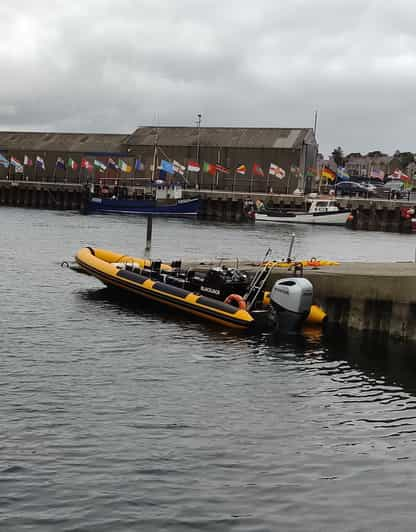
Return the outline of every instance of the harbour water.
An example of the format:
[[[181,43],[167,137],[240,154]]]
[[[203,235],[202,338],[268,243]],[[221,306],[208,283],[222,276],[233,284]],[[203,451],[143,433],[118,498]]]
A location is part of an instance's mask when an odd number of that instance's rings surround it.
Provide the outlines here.
[[[369,339],[353,334],[329,339],[313,331],[291,341],[269,335],[247,336],[151,307],[117,301],[94,279],[60,267],[82,245],[98,246],[142,256],[146,230],[143,218],[108,216],[83,217],[75,213],[1,208],[0,246],[3,268],[0,283],[1,308],[0,379],[0,531],[178,531],[191,530],[272,531],[276,530],[311,531],[414,530],[416,518],[413,493],[416,487],[416,365],[413,347]],[[354,232],[339,228],[210,224],[193,220],[153,220],[152,256],[165,259],[244,258],[260,260],[270,245],[274,258],[285,258],[293,231],[296,235],[295,257],[347,260],[414,260],[414,235]]]

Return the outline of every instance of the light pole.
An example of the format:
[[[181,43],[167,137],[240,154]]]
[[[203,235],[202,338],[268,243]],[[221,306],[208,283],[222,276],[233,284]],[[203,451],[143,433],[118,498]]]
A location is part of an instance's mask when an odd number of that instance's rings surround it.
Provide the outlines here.
[[[197,123],[196,121],[197,127],[197,146],[196,157],[198,164],[200,161],[199,162],[200,152],[200,131],[202,116],[202,114],[198,113],[197,116]]]
[[[197,123],[196,121],[197,129],[197,138],[196,155],[196,159],[200,167],[200,131],[202,116],[202,114],[198,113],[197,116]],[[201,169],[198,173],[196,183],[197,188],[199,189],[201,176]]]

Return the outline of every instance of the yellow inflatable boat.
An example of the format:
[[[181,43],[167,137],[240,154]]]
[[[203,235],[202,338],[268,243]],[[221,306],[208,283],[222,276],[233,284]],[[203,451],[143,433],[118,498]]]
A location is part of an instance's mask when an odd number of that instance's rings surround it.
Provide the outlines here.
[[[102,281],[105,285],[125,290],[136,295],[168,306],[220,324],[229,327],[240,329],[247,329],[253,324],[254,318],[248,311],[204,295],[199,294],[160,280],[161,275],[155,280],[148,276],[142,275],[140,271],[152,265],[150,260],[119,254],[101,248],[83,247],[76,254],[75,259],[81,269]],[[160,263],[160,273],[168,276],[173,269],[171,265]]]

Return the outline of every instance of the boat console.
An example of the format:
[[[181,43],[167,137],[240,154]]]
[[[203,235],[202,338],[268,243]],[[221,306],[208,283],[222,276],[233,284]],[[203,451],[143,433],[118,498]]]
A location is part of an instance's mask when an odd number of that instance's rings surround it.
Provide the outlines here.
[[[162,261],[158,260],[154,260],[149,267],[141,268],[134,263],[119,264],[120,268],[124,267],[125,269],[149,278],[153,280],[159,281],[217,299],[222,301],[231,294],[245,295],[249,284],[248,276],[237,269],[222,266],[214,267],[208,270],[205,274],[192,270],[183,270],[181,260],[172,261],[170,271],[162,270]]]

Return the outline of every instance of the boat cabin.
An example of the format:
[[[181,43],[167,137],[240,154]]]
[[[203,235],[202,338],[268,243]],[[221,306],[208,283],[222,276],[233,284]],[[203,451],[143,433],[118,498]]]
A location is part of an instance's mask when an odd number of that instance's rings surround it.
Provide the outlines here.
[[[336,201],[332,199],[326,200],[328,199],[316,199],[312,200],[308,199],[306,202],[306,211],[311,214],[315,213],[330,212],[335,212],[339,211],[339,209]]]

